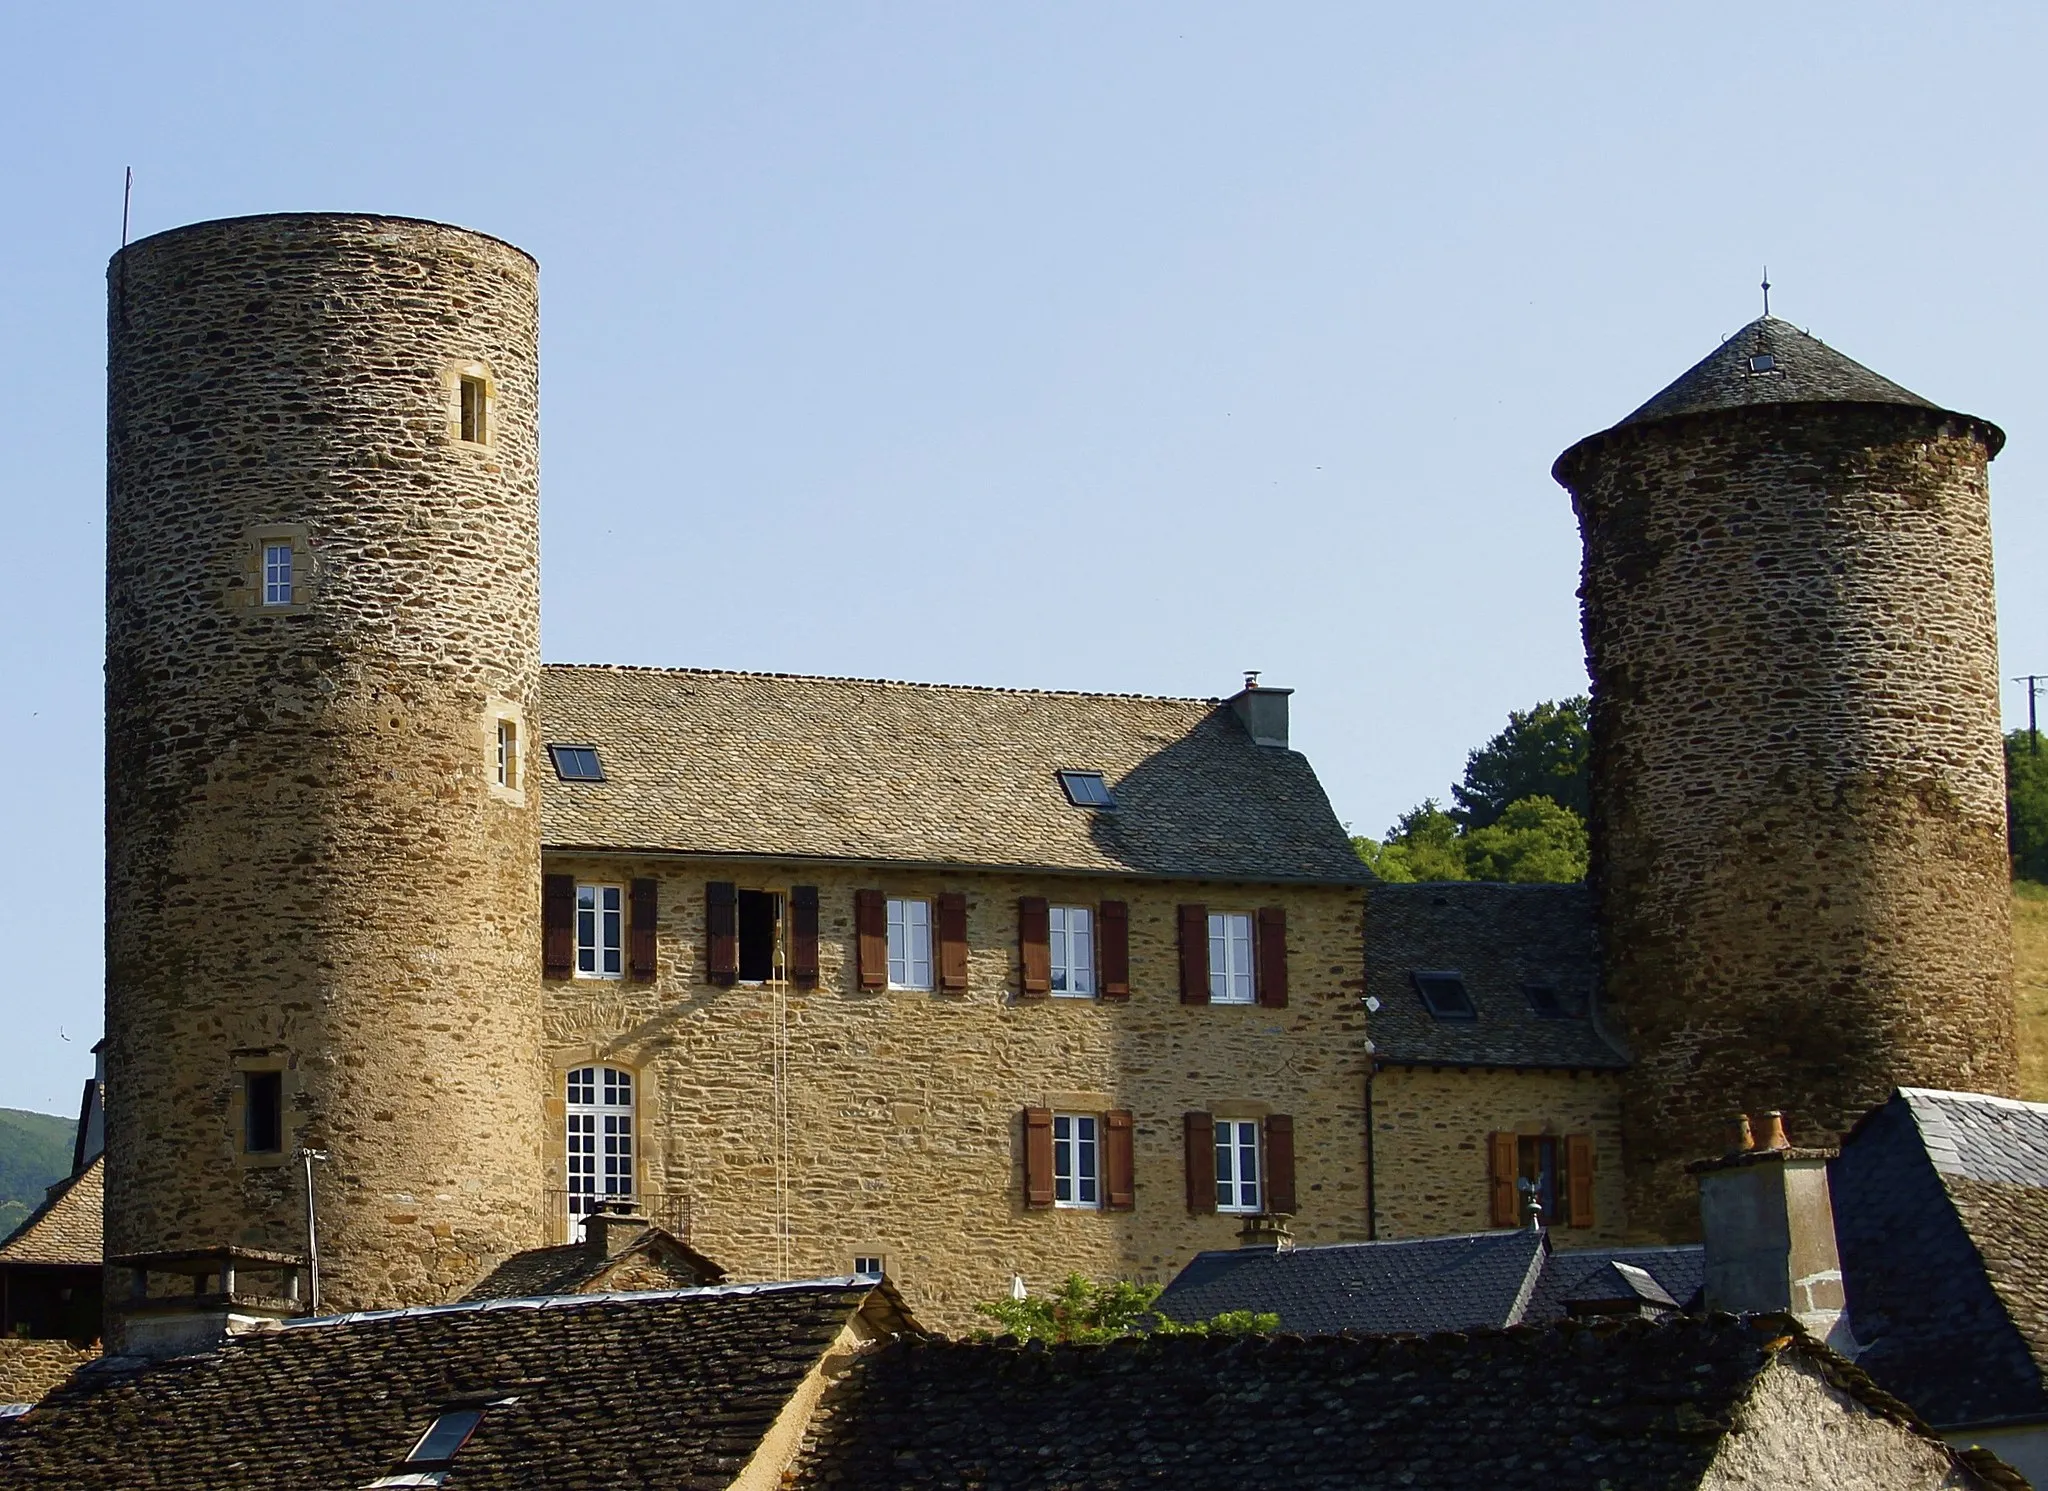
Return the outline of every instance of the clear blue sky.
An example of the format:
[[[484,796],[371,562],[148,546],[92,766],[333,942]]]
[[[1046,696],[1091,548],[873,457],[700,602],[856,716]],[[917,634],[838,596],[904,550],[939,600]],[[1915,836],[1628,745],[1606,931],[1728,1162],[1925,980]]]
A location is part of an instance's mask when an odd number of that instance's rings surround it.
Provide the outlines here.
[[[0,1105],[69,1111],[100,1028],[103,264],[118,242],[122,167],[135,166],[134,232],[251,211],[353,208],[444,219],[510,238],[543,263],[545,646],[549,659],[722,666],[1016,685],[1222,696],[1249,666],[1294,689],[1295,730],[1344,818],[1368,832],[1447,783],[1511,708],[1581,690],[1574,520],[1547,467],[1565,445],[1621,416],[1756,313],[1758,266],[1769,260],[1778,312],[1925,396],[2002,422],[2013,438],[1993,470],[2006,671],[2048,670],[2048,526],[2037,498],[2048,450],[2042,72],[2048,12],[2026,5],[1433,6],[1136,4],[328,5],[33,5],[0,6],[0,490],[6,521],[0,627],[4,848],[0,861]]]

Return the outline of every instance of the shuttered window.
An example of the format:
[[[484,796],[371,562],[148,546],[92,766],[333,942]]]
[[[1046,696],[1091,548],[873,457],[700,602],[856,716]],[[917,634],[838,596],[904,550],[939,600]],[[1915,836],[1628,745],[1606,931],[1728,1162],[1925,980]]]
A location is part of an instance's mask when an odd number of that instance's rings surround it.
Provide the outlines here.
[[[576,884],[572,875],[548,874],[543,876],[542,900],[544,977],[551,979],[568,979],[574,974],[576,947]]]
[[[1104,1115],[1104,1182],[1106,1207],[1111,1210],[1129,1211],[1135,1207],[1133,1116],[1128,1110],[1112,1110]]]
[[[1286,1007],[1288,1000],[1288,963],[1286,945],[1286,914],[1283,907],[1267,907],[1257,913],[1256,952],[1256,996],[1258,1004],[1265,1007]]]
[[[1094,918],[1090,908],[1078,906],[1056,906],[1049,908],[1050,975],[1052,995],[1069,997],[1091,997],[1095,994]]]
[[[1191,1111],[1184,1114],[1185,1167],[1187,1209],[1194,1214],[1213,1213],[1217,1206],[1214,1121],[1207,1111]]]
[[[706,925],[707,977],[715,985],[730,987],[739,980],[738,918],[737,888],[734,882],[714,881],[706,883]]]
[[[1101,1206],[1101,1150],[1098,1119],[1091,1115],[1054,1114],[1053,1122],[1054,1205],[1063,1208],[1096,1209]]]
[[[1259,1123],[1255,1120],[1215,1119],[1214,1125],[1216,1211],[1230,1213],[1258,1213],[1261,1209],[1261,1177]]]
[[[794,886],[790,893],[789,979],[794,986],[801,989],[816,988],[820,978],[819,935],[819,894],[816,886]]]
[[[630,975],[634,982],[653,982],[656,977],[657,953],[658,883],[652,878],[636,878],[631,882]]]
[[[1210,999],[1208,919],[1205,907],[1199,904],[1181,904],[1177,914],[1180,997],[1183,1004],[1207,1004]]]
[[[1493,1227],[1515,1227],[1521,1223],[1518,1188],[1519,1174],[1519,1149],[1517,1136],[1512,1133],[1495,1132],[1488,1136],[1489,1175],[1489,1222]]]
[[[619,979],[624,971],[625,889],[619,885],[578,884],[575,890],[575,975],[580,978]]]
[[[967,991],[969,965],[967,931],[966,897],[961,893],[945,893],[936,898],[938,942],[938,984],[941,991],[957,993]]]
[[[1023,1113],[1022,1131],[1024,1164],[1025,1203],[1028,1208],[1051,1208],[1055,1202],[1054,1180],[1053,1113],[1046,1108],[1026,1108]]]
[[[1043,998],[1051,992],[1052,984],[1049,906],[1044,897],[1022,897],[1019,901],[1018,914],[1022,997],[1032,999]]]
[[[856,918],[858,973],[860,985],[865,990],[880,990],[888,983],[888,929],[887,900],[882,891],[862,889],[856,892]]]
[[[910,990],[928,990],[932,988],[931,903],[926,900],[891,898],[887,900],[887,982],[891,987]]]
[[[1520,1227],[1527,1222],[1530,1202],[1541,1207],[1540,1217],[1546,1225],[1588,1229],[1596,1224],[1593,1200],[1594,1161],[1591,1136],[1580,1133],[1561,1137],[1497,1132],[1488,1136],[1489,1176],[1489,1221],[1495,1227]]]
[[[1589,1228],[1595,1225],[1593,1188],[1594,1164],[1591,1136],[1580,1134],[1566,1137],[1565,1189],[1568,1197],[1565,1224],[1573,1228]]]
[[[1128,999],[1130,995],[1128,909],[1123,901],[1103,901],[1098,908],[1098,946],[1100,998],[1111,1000]]]

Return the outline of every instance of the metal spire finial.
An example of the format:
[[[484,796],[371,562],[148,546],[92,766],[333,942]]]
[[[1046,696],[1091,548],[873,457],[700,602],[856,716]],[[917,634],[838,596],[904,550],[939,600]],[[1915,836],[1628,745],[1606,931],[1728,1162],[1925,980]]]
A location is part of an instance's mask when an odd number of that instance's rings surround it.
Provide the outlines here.
[[[1771,286],[1768,276],[1768,268],[1766,264],[1763,269],[1763,275],[1761,287],[1763,298],[1763,315],[1767,319],[1770,314],[1769,297]]]

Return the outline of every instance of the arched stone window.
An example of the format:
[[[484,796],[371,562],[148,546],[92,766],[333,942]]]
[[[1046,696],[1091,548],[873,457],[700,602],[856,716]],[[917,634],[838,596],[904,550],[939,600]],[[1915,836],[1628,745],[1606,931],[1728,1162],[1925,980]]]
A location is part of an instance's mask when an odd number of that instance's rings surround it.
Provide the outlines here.
[[[635,1076],[630,1070],[607,1065],[586,1065],[569,1069],[566,1074],[566,1187],[570,1229],[573,1238],[583,1219],[607,1200],[629,1201],[635,1197]]]

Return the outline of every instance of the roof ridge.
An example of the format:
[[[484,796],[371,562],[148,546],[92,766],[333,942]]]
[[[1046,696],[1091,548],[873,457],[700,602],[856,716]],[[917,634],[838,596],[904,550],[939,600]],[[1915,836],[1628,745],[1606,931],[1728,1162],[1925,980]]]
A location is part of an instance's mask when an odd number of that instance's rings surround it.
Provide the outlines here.
[[[296,1330],[400,1318],[412,1318],[508,1309],[564,1309],[625,1300],[652,1301],[804,1291],[827,1292],[877,1288],[874,1276],[849,1274],[796,1280],[770,1281],[746,1284],[724,1284],[646,1291],[596,1291],[584,1293],[496,1298],[293,1318],[279,1322],[279,1330]]]
[[[1954,1090],[1901,1086],[1897,1090],[1910,1104],[1917,1098],[1960,1100],[1996,1107],[2048,1116],[2048,1104],[1990,1094]]]
[[[1225,701],[1220,697],[1171,696],[1130,692],[1044,689],[1023,687],[932,682],[847,675],[823,675],[780,671],[599,663],[544,662],[542,670],[624,673],[715,678],[740,678],[800,682],[839,683],[914,690],[1060,698],[1086,698],[1196,705],[1219,706]]]

